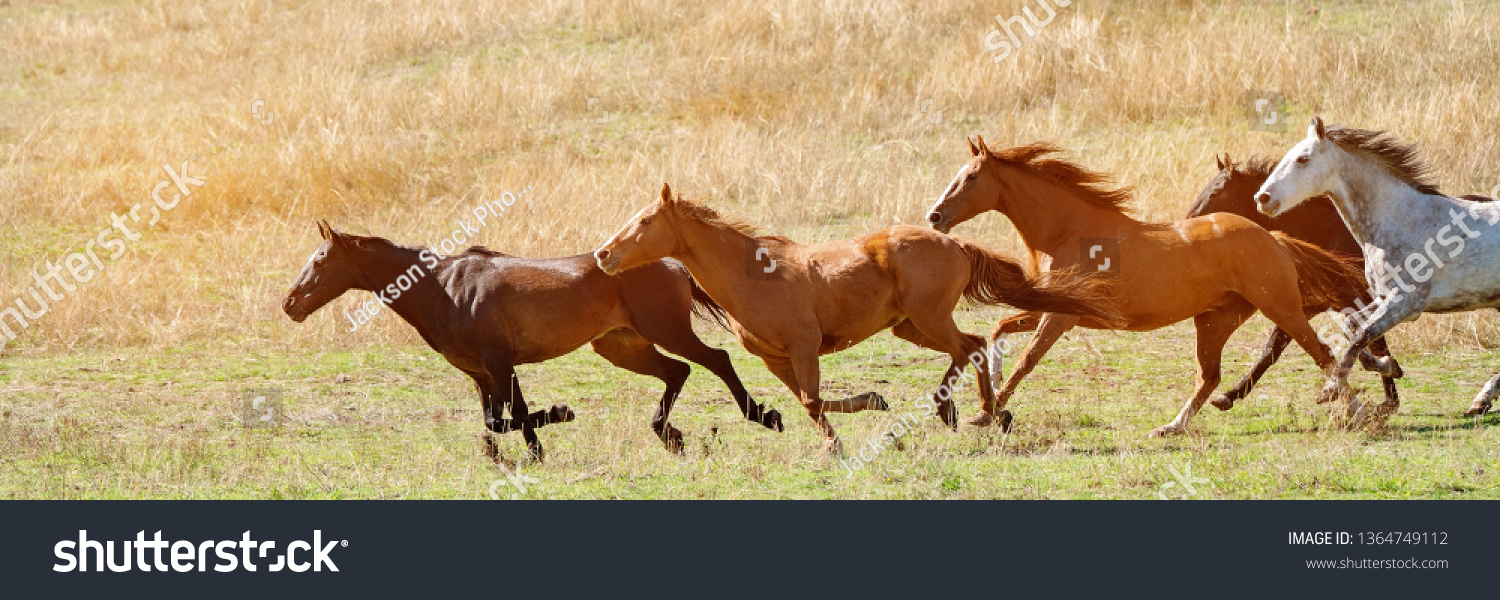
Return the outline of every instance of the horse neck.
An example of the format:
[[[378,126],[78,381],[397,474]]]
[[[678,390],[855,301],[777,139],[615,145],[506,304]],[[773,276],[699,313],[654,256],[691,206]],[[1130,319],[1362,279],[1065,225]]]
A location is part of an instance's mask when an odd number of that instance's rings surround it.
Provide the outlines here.
[[[422,260],[423,248],[406,248],[387,243],[377,242],[366,248],[361,248],[355,263],[359,272],[353,289],[368,291],[391,300],[389,308],[416,329],[423,338],[432,344],[431,332],[435,324],[426,322],[428,313],[421,309],[432,305],[438,296],[442,296],[442,287],[438,281],[438,271],[446,267],[440,262],[436,268],[429,269],[427,262]],[[403,275],[413,282],[407,290],[399,290],[399,298],[385,292],[388,286],[398,285],[398,281]],[[410,270],[415,265],[419,270]]]
[[[756,238],[726,225],[707,223],[689,218],[679,218],[679,247],[672,257],[677,259],[686,267],[700,286],[733,315],[738,308],[739,296],[733,291],[748,280],[746,254]]]
[[[1418,191],[1405,182],[1369,160],[1346,152],[1345,163],[1329,194],[1350,232],[1362,244],[1373,243],[1384,246],[1391,240],[1404,238],[1402,231],[1411,225],[1411,216],[1416,215],[1426,219],[1432,211],[1444,212],[1440,206],[1444,197],[1426,194]]]
[[[1012,222],[1029,249],[1049,251],[1073,244],[1086,231],[1102,226],[1116,229],[1140,223],[1115,209],[1097,206],[1083,199],[1078,191],[1069,186],[1057,183],[1032,173],[1022,172],[1024,193],[1008,195],[1007,210],[1002,211]]]

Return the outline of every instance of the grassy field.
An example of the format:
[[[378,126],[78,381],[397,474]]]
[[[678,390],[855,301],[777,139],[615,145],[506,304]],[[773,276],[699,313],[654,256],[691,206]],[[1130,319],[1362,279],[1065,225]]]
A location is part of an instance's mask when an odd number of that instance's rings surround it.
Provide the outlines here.
[[[1050,139],[1077,161],[1136,187],[1137,215],[1152,220],[1179,218],[1213,172],[1213,155],[1281,155],[1315,113],[1329,122],[1385,130],[1419,145],[1446,193],[1487,193],[1499,183],[1500,5],[1459,1],[1074,2],[1000,63],[984,47],[985,34],[1032,2],[974,0],[672,3],[663,0],[490,2],[74,1],[0,0],[0,310],[34,298],[33,275],[83,249],[115,217],[179,191],[162,165],[204,180],[134,240],[96,276],[50,302],[47,312],[0,341],[0,497],[485,497],[499,471],[478,453],[481,418],[471,385],[390,314],[351,334],[342,315],[368,298],[350,293],[298,326],[281,314],[278,303],[319,241],[313,222],[417,245],[442,239],[477,202],[525,191],[511,212],[482,229],[477,243],[517,255],[552,256],[592,251],[668,181],[681,193],[800,241],[834,240],[900,223],[916,224],[968,154],[962,138],[982,133],[993,148]],[[690,435],[687,457],[667,456],[647,427],[658,383],[612,368],[588,351],[521,370],[533,404],[569,403],[580,419],[543,430],[549,462],[518,465],[532,497],[1155,497],[1176,471],[1211,481],[1195,497],[1491,497],[1500,495],[1496,417],[1458,417],[1500,362],[1500,314],[1428,316],[1397,329],[1391,344],[1406,369],[1403,409],[1381,433],[1339,433],[1324,427],[1328,409],[1310,404],[1318,377],[1296,349],[1236,411],[1201,413],[1192,437],[1146,441],[1146,432],[1174,416],[1192,383],[1190,326],[1143,334],[1072,333],[1017,393],[1012,434],[941,430],[934,420],[850,478],[840,462],[818,459],[812,426],[784,389],[725,334],[701,328],[712,344],[730,349],[748,386],[787,416],[788,432],[777,435],[740,421],[722,386],[698,368],[673,420]],[[837,390],[882,392],[894,412],[834,418],[851,453],[934,389],[942,361],[886,335],[824,360],[825,383]],[[277,430],[244,429],[234,416],[239,394],[247,388],[283,388],[290,421]],[[1284,133],[1251,131],[1244,109],[1248,90],[1285,93],[1290,124]],[[988,214],[956,231],[1012,253],[1020,243],[1004,217]],[[1226,383],[1242,375],[1266,325],[1259,317],[1226,350]],[[965,329],[984,332],[1004,311],[962,312]],[[519,456],[519,438],[501,440],[507,460]]]
[[[525,494],[507,484],[495,489],[499,497],[568,498],[1147,498],[1187,496],[1174,475],[1203,479],[1192,498],[1500,498],[1500,415],[1464,419],[1468,398],[1452,392],[1477,388],[1500,358],[1500,351],[1402,354],[1406,373],[1402,411],[1379,433],[1346,433],[1327,426],[1331,408],[1310,402],[1317,371],[1301,351],[1291,350],[1255,396],[1228,412],[1201,412],[1192,436],[1147,440],[1147,431],[1171,419],[1192,387],[1191,327],[1179,326],[1148,334],[1070,333],[1010,405],[1018,421],[1009,435],[966,427],[955,434],[931,418],[857,472],[819,454],[820,438],[789,394],[756,362],[737,351],[735,364],[753,394],[787,414],[787,431],[778,435],[741,420],[726,390],[704,369],[696,369],[672,417],[688,436],[685,456],[668,455],[647,425],[661,388],[658,381],[615,369],[587,350],[520,372],[532,405],[565,402],[578,411],[578,420],[540,430],[549,458],[544,464],[515,463],[524,448],[517,434],[499,440],[508,470],[521,478]],[[478,406],[469,381],[424,348],[226,356],[197,347],[160,353],[94,352],[16,361],[7,370],[0,433],[0,495],[16,498],[485,498],[502,472],[480,452]],[[889,398],[891,412],[833,416],[850,458],[931,392],[947,360],[885,335],[824,360],[825,388],[837,394],[877,390]],[[242,389],[283,388],[286,420],[278,429],[244,429],[238,417]],[[1231,374],[1242,373],[1266,326],[1261,318],[1229,347]],[[994,312],[963,312],[963,325],[976,331]],[[959,401],[966,414],[978,405],[971,390],[963,390]],[[1379,390],[1375,376],[1359,372],[1354,383]],[[716,345],[732,344],[726,333],[705,331]],[[406,326],[386,317],[376,327]]]

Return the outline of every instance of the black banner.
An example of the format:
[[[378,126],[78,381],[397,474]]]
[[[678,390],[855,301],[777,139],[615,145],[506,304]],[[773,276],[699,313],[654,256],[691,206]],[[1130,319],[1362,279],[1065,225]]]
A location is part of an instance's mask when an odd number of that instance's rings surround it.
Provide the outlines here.
[[[317,501],[26,501],[6,503],[0,571],[7,597],[73,597],[93,593],[209,594],[214,598],[370,594],[380,597],[467,593],[506,597],[560,597],[650,594],[695,597],[913,597],[1030,592],[1072,597],[1085,592],[1199,596],[1405,594],[1487,592],[1497,533],[1491,502],[1383,501],[1189,501],[789,502]]]

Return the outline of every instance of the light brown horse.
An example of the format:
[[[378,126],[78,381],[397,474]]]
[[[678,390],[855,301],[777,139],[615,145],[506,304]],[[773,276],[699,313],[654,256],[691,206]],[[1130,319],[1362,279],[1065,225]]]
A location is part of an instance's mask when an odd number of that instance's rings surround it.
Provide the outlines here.
[[[1193,317],[1197,334],[1197,388],[1173,421],[1150,432],[1152,437],[1181,433],[1220,381],[1221,350],[1233,332],[1259,309],[1303,348],[1325,372],[1333,366],[1333,357],[1308,323],[1308,309],[1339,302],[1350,280],[1363,280],[1356,258],[1342,257],[1283,235],[1270,233],[1243,217],[1222,212],[1168,223],[1143,223],[1126,214],[1130,188],[1107,188],[1108,177],[1048,156],[1060,150],[1045,142],[992,153],[981,139],[969,142],[972,158],[958,173],[927,217],[933,228],[943,232],[989,209],[1003,213],[1012,221],[1028,249],[1032,274],[1072,268],[1109,273],[1116,283],[1117,308],[1127,321],[1119,326],[1053,310],[1044,315],[1023,312],[999,323],[990,341],[1015,331],[1037,331],[993,405],[987,402],[969,423],[982,426],[995,422],[997,408],[1001,427],[1008,427],[1011,415],[1003,409],[1017,386],[1061,335],[1073,327],[1149,331]]]
[[[763,362],[795,395],[824,435],[824,452],[837,452],[839,441],[825,414],[888,408],[874,391],[838,401],[820,398],[819,356],[845,349],[888,327],[901,339],[947,354],[952,361],[937,392],[925,409],[938,413],[951,428],[958,424],[951,396],[967,364],[976,365],[980,396],[988,403],[993,397],[984,366],[984,338],[960,332],[951,315],[960,298],[990,305],[1004,303],[1028,309],[1088,315],[1105,323],[1117,318],[1107,307],[1108,285],[1103,279],[1060,274],[1037,281],[1028,279],[1019,263],[969,242],[920,228],[901,226],[842,241],[804,246],[780,236],[758,237],[749,226],[727,219],[700,203],[674,198],[666,185],[659,200],[641,210],[594,254],[600,269],[612,275],[670,256],[682,262],[705,291],[727,312],[740,343]]]

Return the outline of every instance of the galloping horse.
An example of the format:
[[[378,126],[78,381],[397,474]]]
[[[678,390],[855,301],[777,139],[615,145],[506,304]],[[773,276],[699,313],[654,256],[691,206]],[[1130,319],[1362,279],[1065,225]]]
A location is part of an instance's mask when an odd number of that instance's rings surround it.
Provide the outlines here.
[[[823,453],[837,453],[840,443],[825,414],[889,408],[874,391],[838,401],[820,398],[819,356],[851,347],[885,328],[915,345],[945,353],[952,361],[932,402],[923,408],[937,412],[945,424],[956,429],[957,415],[950,397],[967,365],[975,364],[982,399],[993,398],[985,372],[984,339],[959,331],[951,316],[959,298],[990,305],[1005,303],[1028,309],[1083,314],[1107,323],[1119,318],[1106,307],[1108,284],[1100,278],[1065,275],[1029,280],[1018,262],[969,242],[915,227],[900,226],[851,239],[807,246],[779,236],[758,237],[750,226],[723,217],[703,204],[674,197],[665,184],[659,199],[641,210],[593,254],[603,272],[629,274],[631,269],[668,256],[680,260],[713,299],[725,308],[740,343],[763,362],[796,396],[824,436]]]
[[[1430,182],[1429,167],[1417,156],[1414,146],[1400,143],[1383,132],[1335,126],[1327,127],[1315,116],[1304,139],[1288,151],[1254,197],[1261,211],[1272,216],[1283,214],[1312,197],[1327,195],[1363,249],[1366,277],[1378,299],[1370,306],[1357,304],[1344,325],[1354,336],[1320,394],[1320,401],[1330,401],[1343,392],[1349,371],[1358,352],[1401,322],[1417,320],[1423,312],[1450,313],[1500,307],[1500,208],[1488,198],[1475,196],[1451,197],[1443,194]],[[1480,390],[1466,415],[1487,413],[1500,389],[1500,375],[1496,375]]]
[[[1032,273],[1080,267],[1113,274],[1118,309],[1126,321],[1119,325],[1054,310],[1042,316],[1024,312],[1002,321],[992,335],[992,341],[1009,332],[1037,330],[994,405],[986,403],[970,423],[980,425],[993,424],[997,407],[1001,428],[1008,427],[1011,415],[1003,408],[1019,383],[1062,334],[1076,325],[1096,329],[1153,330],[1193,317],[1197,333],[1197,388],[1173,421],[1150,432],[1152,437],[1181,433],[1219,382],[1222,348],[1233,332],[1259,309],[1290,335],[1326,371],[1334,365],[1332,357],[1309,324],[1303,307],[1336,303],[1346,282],[1361,277],[1351,261],[1283,235],[1269,233],[1245,218],[1223,213],[1168,223],[1144,223],[1126,215],[1129,188],[1105,189],[1108,178],[1066,161],[1047,157],[1060,149],[1045,142],[992,153],[980,138],[977,146],[970,140],[972,160],[961,169],[927,216],[933,228],[943,232],[989,209],[1008,215],[1028,249]]]
[[[1235,163],[1227,155],[1221,159],[1216,158],[1219,172],[1202,190],[1186,218],[1200,217],[1217,212],[1231,213],[1248,219],[1269,231],[1279,232],[1341,255],[1362,256],[1362,248],[1339,217],[1337,210],[1326,196],[1314,198],[1277,217],[1268,217],[1258,210],[1253,197],[1270,174],[1275,164],[1268,159],[1254,157],[1242,164]],[[1402,376],[1402,370],[1390,353],[1383,336],[1374,339],[1360,359],[1365,369],[1381,373],[1386,400],[1369,416],[1381,421],[1396,411],[1399,401],[1395,379]],[[1227,393],[1211,399],[1209,403],[1222,410],[1230,410],[1236,400],[1247,397],[1256,383],[1279,357],[1292,339],[1281,327],[1273,327],[1262,353],[1249,373]],[[1312,311],[1338,310],[1371,301],[1365,281],[1347,281],[1340,302],[1325,306],[1305,307]]]
[[[286,314],[297,323],[352,288],[376,293],[436,351],[476,382],[488,430],[501,434],[520,428],[531,453],[541,460],[543,448],[534,429],[573,419],[573,413],[564,404],[530,414],[514,369],[515,365],[547,361],[590,343],[596,352],[618,367],[661,379],[667,386],[650,425],[669,451],[682,452],[684,434],[667,422],[672,406],[692,368],[660,353],[656,346],[706,367],[726,383],[745,418],[780,432],[783,428],[780,413],[755,403],[736,375],[727,352],[705,345],[692,331],[690,313],[725,324],[722,309],[695,284],[684,267],[672,261],[654,261],[618,278],[599,271],[591,255],[538,259],[511,256],[475,246],[456,256],[440,258],[430,250],[399,245],[384,239],[339,233],[322,221],[318,224],[323,241],[281,305]],[[495,445],[486,436],[487,452],[496,457]],[[508,406],[513,419],[503,419],[501,410]]]

